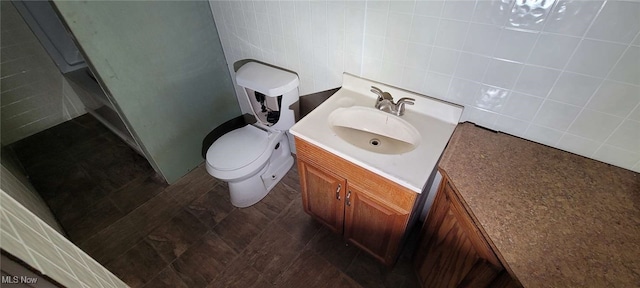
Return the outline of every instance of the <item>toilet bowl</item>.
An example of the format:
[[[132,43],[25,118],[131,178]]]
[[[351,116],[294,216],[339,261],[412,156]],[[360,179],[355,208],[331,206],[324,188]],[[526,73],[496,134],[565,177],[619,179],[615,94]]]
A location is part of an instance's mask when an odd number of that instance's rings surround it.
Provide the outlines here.
[[[298,100],[298,76],[292,73],[255,62],[249,62],[240,68],[236,74],[236,81],[238,85],[244,88],[244,96],[248,99],[257,122],[231,131],[218,138],[208,149],[206,155],[206,170],[212,176],[228,183],[231,203],[237,207],[247,207],[255,204],[265,197],[268,193],[284,176],[292,166],[294,162],[291,152],[288,136],[286,132],[295,122],[293,111],[287,108]]]

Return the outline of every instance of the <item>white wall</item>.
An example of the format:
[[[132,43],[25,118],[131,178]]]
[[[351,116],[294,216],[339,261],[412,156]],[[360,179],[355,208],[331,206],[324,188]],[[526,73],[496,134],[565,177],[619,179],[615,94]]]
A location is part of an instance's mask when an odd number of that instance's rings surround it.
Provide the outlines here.
[[[82,103],[35,36],[21,17],[11,2],[7,1],[0,2],[1,39],[0,90],[1,118],[1,142],[3,146],[14,142],[78,116],[85,113]]]
[[[211,5],[230,71],[235,61],[250,58],[267,62],[298,72],[301,82],[300,91],[302,95],[341,86],[341,75],[343,71],[463,105],[466,109],[462,119],[493,129],[640,172],[640,20],[640,3],[619,1],[568,1],[564,0],[536,1],[353,1],[240,1],[212,1]]]

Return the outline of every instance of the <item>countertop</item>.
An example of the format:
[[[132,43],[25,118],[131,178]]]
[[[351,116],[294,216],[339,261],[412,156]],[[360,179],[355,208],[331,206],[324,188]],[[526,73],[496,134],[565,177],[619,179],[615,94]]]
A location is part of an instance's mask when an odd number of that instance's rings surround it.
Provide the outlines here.
[[[291,134],[342,158],[394,182],[416,193],[422,192],[438,160],[458,122],[462,111],[460,106],[400,89],[377,82],[361,78],[345,73],[343,77],[343,85],[336,93],[299,121],[289,130]],[[355,146],[341,138],[331,127],[329,120],[331,113],[340,109],[353,107],[357,108],[364,107],[385,115],[391,123],[394,117],[412,124],[420,135],[420,141],[416,148],[408,152],[397,154],[383,154],[370,151]],[[392,94],[394,98],[410,97],[415,99],[415,104],[407,107],[405,113],[402,117],[374,110],[377,95],[369,91],[373,85]]]
[[[468,123],[458,125],[438,166],[450,177],[466,207],[500,258],[525,287],[640,287],[640,175],[634,172],[509,135],[487,130]]]

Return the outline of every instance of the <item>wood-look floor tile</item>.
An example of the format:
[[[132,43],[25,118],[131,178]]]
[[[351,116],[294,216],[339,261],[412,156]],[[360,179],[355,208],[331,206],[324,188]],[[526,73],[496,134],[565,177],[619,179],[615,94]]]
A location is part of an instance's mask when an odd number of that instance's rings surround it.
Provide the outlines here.
[[[154,197],[163,191],[168,185],[154,172],[146,175],[143,175],[133,180],[121,188],[113,191],[109,193],[109,197],[124,214],[129,213]]]
[[[209,228],[212,228],[224,219],[224,218],[236,208],[231,203],[228,189],[226,184],[222,183],[215,186],[208,192],[204,195],[189,204],[186,209],[195,216]]]
[[[283,229],[277,225],[271,224],[266,228],[264,232],[257,237],[246,249],[242,256],[248,258],[250,263],[252,263],[252,267],[262,274],[267,282],[275,283],[275,280],[284,272],[287,267],[298,255],[303,248],[303,245],[297,241]]]
[[[294,163],[294,165],[285,175],[281,181],[284,185],[290,189],[299,193],[301,193],[300,183],[299,176],[297,168],[297,163]]]
[[[105,145],[102,150],[91,153],[79,160],[79,164],[88,171],[91,176],[100,186],[109,191],[112,191],[120,188],[138,177],[151,173],[152,169],[148,161],[127,146],[113,145]]]
[[[185,284],[177,273],[173,269],[170,265],[163,270],[154,278],[143,286],[146,288],[188,288],[187,284]]]
[[[109,129],[97,120],[96,118],[89,114],[85,114],[83,115],[82,115],[72,119],[74,123],[83,127],[87,130],[93,131],[97,134],[101,134],[108,133],[112,134]]]
[[[301,243],[305,244],[310,241],[319,230],[322,225],[316,221],[309,215],[304,212],[300,196],[299,196],[291,202],[287,207],[278,217],[275,221],[279,226],[285,230],[297,240]]]
[[[242,254],[234,259],[218,277],[207,286],[212,288],[225,287],[239,287],[237,288],[253,287],[263,281],[260,272],[253,268],[251,260],[244,254]]]
[[[142,234],[146,235],[159,226],[175,216],[180,211],[181,207],[180,205],[175,205],[173,199],[168,199],[162,192],[160,194],[148,201],[125,216],[124,218],[130,220]]]
[[[79,165],[71,165],[64,167],[54,167],[52,170],[42,174],[33,172],[28,169],[31,181],[35,188],[49,204],[54,211],[58,210],[62,211],[72,209],[80,209],[80,211],[87,212],[87,208],[100,202],[107,194],[106,190],[102,189],[88,173]]]
[[[80,125],[77,121],[67,121],[60,124],[50,128],[46,130],[51,133],[55,139],[56,142],[59,143],[69,150],[82,143],[98,137],[98,136],[105,131],[101,129],[89,129],[91,128],[84,125]]]
[[[184,282],[190,287],[205,287],[225,270],[231,261],[236,258],[237,253],[216,235],[213,233],[207,233],[200,241],[193,245],[184,253],[171,264],[173,268],[179,275]]]
[[[158,253],[168,264],[178,257],[203,236],[207,232],[207,228],[194,216],[185,210],[181,210],[177,215],[167,222],[161,225],[150,233],[145,239]]]
[[[169,199],[175,204],[172,205],[183,207],[204,195],[220,183],[219,181],[207,173],[203,165],[200,165],[175,183],[167,187],[167,188],[160,194]]]
[[[130,219],[125,217],[106,228],[100,231],[85,241],[75,244],[79,247],[94,259],[104,265],[110,262],[128,250],[135,243],[141,241],[144,236],[137,226],[132,223]]]
[[[133,287],[260,287],[360,287],[356,280],[366,287],[417,287],[417,279],[411,278],[412,268],[410,260],[402,258],[393,270],[389,270],[353,246],[346,246],[340,235],[334,235],[302,211],[299,176],[295,165],[263,200],[250,208],[238,209],[230,204],[227,184],[210,176],[202,164],[172,185],[167,185],[152,176],[154,172],[146,160],[134,152],[93,118],[86,115],[77,118],[62,126],[36,134],[11,145],[37,189],[41,192],[78,246]]]
[[[310,288],[333,287],[360,287],[357,283],[342,273],[327,261],[311,250],[304,250],[300,255],[279,278],[276,282],[276,287],[301,287]]]
[[[83,242],[95,234],[121,219],[124,215],[112,202],[109,198],[105,198],[97,204],[90,207],[87,213],[83,215],[72,223],[63,224],[64,227],[67,227],[66,231],[71,239],[75,242],[79,243]]]
[[[106,267],[131,287],[142,287],[144,284],[152,279],[168,265],[149,244],[143,241],[142,241],[110,263]]]
[[[56,141],[56,136],[52,132],[47,129],[47,130],[37,133],[14,143],[9,145],[15,152],[21,163],[26,169],[44,161],[42,159],[52,158],[56,158],[65,153],[66,148],[64,144],[59,141]]]
[[[213,229],[216,234],[238,253],[245,249],[265,228],[269,224],[270,220],[258,210],[252,206],[247,208],[240,208],[236,209],[232,212]]]
[[[393,272],[392,269],[387,267],[369,255],[365,252],[361,251],[351,263],[347,269],[346,274],[349,276],[361,285],[365,287],[400,287],[406,278]]]
[[[348,267],[360,251],[358,248],[353,245],[349,244],[343,239],[341,235],[336,234],[323,226],[310,242],[309,242],[305,248],[312,250],[324,258],[340,270],[344,272],[346,271]]]
[[[264,198],[253,206],[265,215],[270,219],[273,219],[281,213],[296,197],[299,193],[286,188],[282,183],[278,183]]]

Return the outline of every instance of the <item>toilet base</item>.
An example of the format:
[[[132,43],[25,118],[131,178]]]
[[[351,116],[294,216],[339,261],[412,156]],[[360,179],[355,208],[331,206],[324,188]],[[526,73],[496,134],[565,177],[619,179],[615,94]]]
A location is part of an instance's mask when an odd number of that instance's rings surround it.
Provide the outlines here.
[[[243,208],[251,206],[257,203],[265,197],[269,192],[286,174],[290,170],[294,163],[294,159],[290,153],[287,136],[285,136],[280,142],[281,147],[273,152],[268,164],[255,175],[243,180],[235,182],[228,182],[231,203],[236,207]]]

